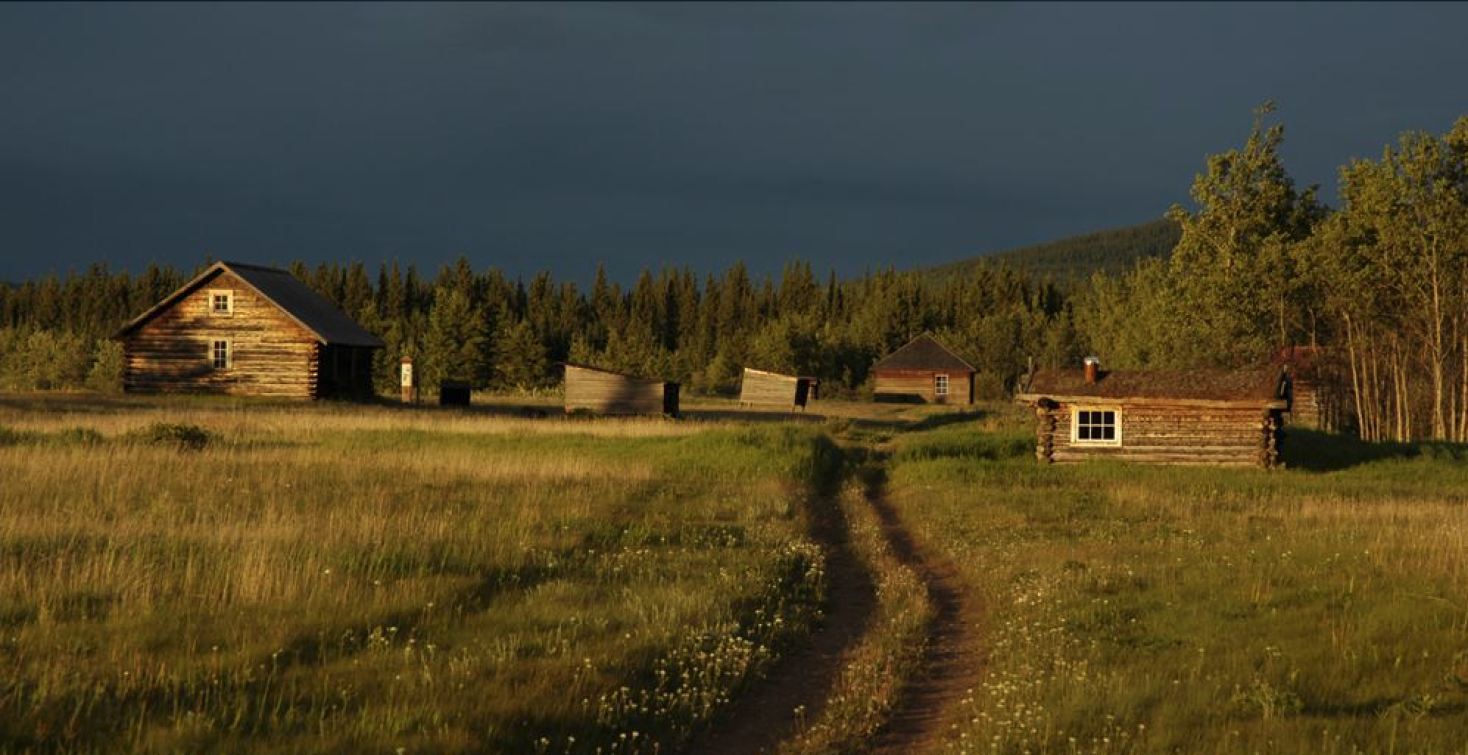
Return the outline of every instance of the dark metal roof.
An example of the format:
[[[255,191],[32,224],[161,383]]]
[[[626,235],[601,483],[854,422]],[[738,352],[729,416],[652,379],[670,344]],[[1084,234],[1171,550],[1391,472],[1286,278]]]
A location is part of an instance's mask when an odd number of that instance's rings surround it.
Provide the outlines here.
[[[221,261],[214,264],[198,276],[120,329],[113,337],[117,338],[126,335],[152,319],[156,315],[224,272],[232,273],[318,338],[323,344],[380,348],[385,345],[382,341],[288,272],[279,269],[242,263]]]
[[[1283,400],[1281,370],[1276,367],[1244,370],[1195,369],[1191,370],[1145,370],[1101,371],[1096,383],[1087,383],[1082,369],[1037,371],[1017,398],[1024,400],[1080,398],[1113,399],[1149,399],[1191,401],[1268,402]]]
[[[873,371],[959,371],[976,372],[975,368],[960,358],[930,335],[925,333],[914,339],[874,365]]]

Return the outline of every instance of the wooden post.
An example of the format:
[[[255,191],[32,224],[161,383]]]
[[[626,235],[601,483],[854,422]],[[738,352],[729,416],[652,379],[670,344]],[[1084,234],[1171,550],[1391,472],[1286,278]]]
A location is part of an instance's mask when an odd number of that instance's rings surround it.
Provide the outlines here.
[[[401,402],[406,403],[417,403],[418,396],[416,386],[416,379],[413,369],[413,360],[407,356],[401,359]]]

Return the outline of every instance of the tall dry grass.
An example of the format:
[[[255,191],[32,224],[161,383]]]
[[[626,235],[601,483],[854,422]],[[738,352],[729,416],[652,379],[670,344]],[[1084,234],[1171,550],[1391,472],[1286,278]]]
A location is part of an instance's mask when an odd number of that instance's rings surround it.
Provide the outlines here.
[[[233,402],[27,402],[10,398],[3,404],[0,459],[0,750],[47,752],[132,751],[651,752],[676,746],[720,711],[814,621],[823,587],[821,554],[805,539],[799,499],[828,468],[817,434],[787,429],[708,429],[657,421],[543,421],[341,406],[255,406]],[[203,428],[199,445],[179,444],[163,425]]]
[[[1028,428],[979,430],[958,425],[900,439],[892,495],[928,542],[965,567],[970,586],[989,609],[988,679],[964,701],[968,720],[947,744],[950,752],[1113,753],[1183,752],[1462,753],[1468,745],[1468,474],[1460,449],[1352,449],[1350,454],[1323,453],[1343,440],[1295,432],[1297,469],[1273,472],[1100,463],[1045,467],[1034,462]]]

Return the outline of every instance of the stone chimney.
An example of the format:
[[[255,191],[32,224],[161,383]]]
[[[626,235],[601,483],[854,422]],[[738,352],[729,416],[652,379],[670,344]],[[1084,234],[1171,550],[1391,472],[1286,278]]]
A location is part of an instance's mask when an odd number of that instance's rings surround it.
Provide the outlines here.
[[[1084,359],[1084,373],[1086,384],[1094,384],[1098,382],[1099,376],[1099,358],[1094,356],[1089,356]]]

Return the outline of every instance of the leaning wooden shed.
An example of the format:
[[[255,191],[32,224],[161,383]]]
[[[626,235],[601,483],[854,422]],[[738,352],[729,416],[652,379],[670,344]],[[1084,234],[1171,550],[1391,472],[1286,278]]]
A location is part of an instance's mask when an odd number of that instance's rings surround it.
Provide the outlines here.
[[[608,415],[651,415],[660,414],[677,417],[679,412],[679,383],[643,378],[585,365],[565,364],[565,410],[568,414],[579,410]]]
[[[878,401],[886,401],[952,404],[973,404],[975,368],[927,333],[914,339],[874,365],[872,369],[875,377],[874,398]]]
[[[1192,370],[1101,371],[1098,365],[1076,370],[1043,370],[1035,373],[1016,400],[1033,406],[1037,417],[1037,458],[1045,462],[1074,462],[1092,458],[1112,458],[1163,464],[1208,464],[1271,467],[1278,465],[1287,387],[1285,375],[1273,368],[1240,371]]]
[[[815,382],[811,377],[793,376],[744,367],[740,396],[740,404],[753,405],[768,405],[792,408],[796,407],[805,408],[810,400],[814,400],[813,391]]]
[[[372,394],[372,355],[384,343],[285,270],[233,262],[218,262],[112,335],[124,349],[124,389],[134,393],[179,392],[308,399],[345,396],[364,397]]]

